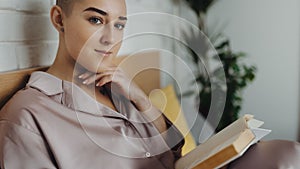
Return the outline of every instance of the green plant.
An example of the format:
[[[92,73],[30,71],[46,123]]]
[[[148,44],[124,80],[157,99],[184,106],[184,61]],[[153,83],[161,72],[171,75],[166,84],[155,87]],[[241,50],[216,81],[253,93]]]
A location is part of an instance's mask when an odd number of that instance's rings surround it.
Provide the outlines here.
[[[229,40],[225,39],[224,41],[217,45],[215,47],[219,55],[214,57],[219,57],[223,65],[224,74],[225,72],[227,90],[226,95],[226,100],[225,105],[224,112],[221,118],[221,120],[216,129],[216,131],[219,131],[234,121],[239,118],[239,111],[241,110],[242,98],[242,91],[249,83],[253,81],[255,77],[256,67],[254,66],[249,66],[241,62],[243,58],[246,57],[245,53],[239,52],[241,53],[234,53],[231,49]],[[211,103],[210,104],[212,90],[211,88],[211,84],[207,76],[199,76],[198,81],[203,87],[199,93],[201,102],[200,101],[199,112],[201,112],[204,117],[207,117],[208,113]],[[218,70],[214,70],[216,71],[211,73],[216,74]],[[221,90],[219,89],[213,89],[216,90]]]
[[[205,14],[209,8],[215,1],[216,0],[186,0],[190,6],[196,13],[198,16],[199,23],[199,27],[202,31],[203,30],[205,26],[204,19]]]
[[[220,42],[214,45],[214,46],[218,54],[215,58],[219,57],[223,65],[223,69],[225,74],[226,82],[226,86],[224,91],[224,87],[217,85],[215,89],[211,89],[211,85],[210,80],[208,77],[208,72],[204,72],[199,73],[196,81],[203,87],[199,92],[200,100],[199,108],[199,112],[206,118],[208,115],[211,103],[211,98],[212,90],[216,90],[221,91],[226,92],[226,98],[224,110],[220,121],[215,131],[219,131],[234,121],[238,118],[241,107],[242,101],[242,91],[249,83],[253,81],[255,77],[256,67],[254,66],[249,66],[241,62],[242,59],[246,57],[245,53],[239,52],[234,52],[231,50],[230,41],[228,38],[220,37],[221,33],[216,39],[224,39]],[[193,10],[197,13],[200,21],[199,28],[203,31],[205,26],[203,18],[209,7],[213,4],[214,0],[187,0],[191,6]],[[192,51],[193,60],[195,64],[202,64],[199,57]],[[217,74],[219,70],[214,70],[213,72],[209,72],[211,74]]]

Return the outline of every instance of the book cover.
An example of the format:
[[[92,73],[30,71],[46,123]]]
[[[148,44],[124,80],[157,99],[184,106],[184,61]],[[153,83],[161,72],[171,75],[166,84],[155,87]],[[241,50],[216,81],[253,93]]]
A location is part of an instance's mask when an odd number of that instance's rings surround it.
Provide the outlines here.
[[[219,168],[224,166],[240,156],[253,144],[271,132],[271,130],[263,129],[259,128],[264,122],[254,119],[252,115],[245,115],[234,122],[224,129],[213,136],[203,143],[198,146],[193,150],[178,160],[175,165],[175,169],[206,169]]]

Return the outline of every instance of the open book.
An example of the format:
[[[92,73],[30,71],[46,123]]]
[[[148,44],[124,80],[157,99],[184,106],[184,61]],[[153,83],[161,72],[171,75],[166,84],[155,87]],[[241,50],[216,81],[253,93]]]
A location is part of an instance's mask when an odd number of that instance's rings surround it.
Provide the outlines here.
[[[208,169],[219,168],[224,166],[235,159],[239,157],[253,144],[271,132],[271,130],[263,129],[259,128],[264,122],[254,119],[252,115],[245,115],[234,122],[224,129],[213,136],[203,143],[198,146],[193,150],[178,160],[175,165],[175,169]]]

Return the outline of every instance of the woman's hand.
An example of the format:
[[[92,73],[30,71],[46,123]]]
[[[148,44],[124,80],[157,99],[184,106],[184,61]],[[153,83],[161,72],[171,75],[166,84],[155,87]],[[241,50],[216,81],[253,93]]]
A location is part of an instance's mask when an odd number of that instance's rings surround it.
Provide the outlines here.
[[[115,66],[111,66],[101,70],[97,73],[87,72],[79,76],[80,79],[82,79],[82,83],[86,85],[90,85],[94,84],[97,87],[106,87],[108,86],[111,91],[117,93],[124,95],[126,98],[133,102],[137,109],[142,112],[146,111],[151,108],[151,104],[147,96],[126,74],[120,67]]]

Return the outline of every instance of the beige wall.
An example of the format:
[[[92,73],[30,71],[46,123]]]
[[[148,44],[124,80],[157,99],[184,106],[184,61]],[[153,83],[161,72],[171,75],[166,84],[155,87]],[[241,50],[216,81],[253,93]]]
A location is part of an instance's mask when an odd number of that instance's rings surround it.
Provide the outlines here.
[[[299,81],[300,73],[299,66],[300,61],[299,59],[300,55],[299,51],[300,47],[300,0],[294,0],[219,0],[209,12],[208,20],[212,29],[217,22],[227,26],[223,29],[225,33],[231,40],[234,51],[242,51],[247,53],[249,57],[245,62],[256,65],[258,69],[257,76],[255,82],[248,87],[244,94],[244,103],[242,109],[242,114],[253,113],[256,117],[265,121],[265,127],[274,130],[268,137],[270,139],[285,139],[296,140],[298,137],[299,113]]]

